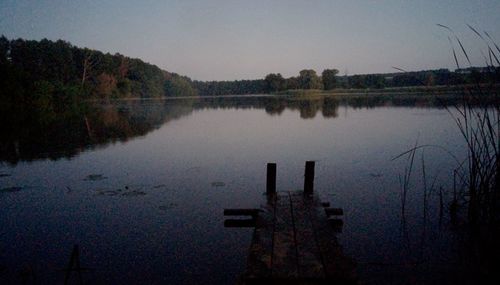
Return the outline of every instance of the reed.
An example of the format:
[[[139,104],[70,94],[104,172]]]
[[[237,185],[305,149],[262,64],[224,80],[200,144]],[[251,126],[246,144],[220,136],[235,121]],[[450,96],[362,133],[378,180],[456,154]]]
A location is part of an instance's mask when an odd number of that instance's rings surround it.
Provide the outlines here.
[[[410,187],[410,183],[411,177],[413,170],[415,155],[418,148],[418,139],[417,139],[414,147],[410,151],[406,152],[407,156],[407,160],[406,162],[405,169],[403,177],[399,176],[400,188],[401,210],[401,221],[404,229],[406,222],[406,209],[407,195]],[[398,156],[398,158],[402,156]]]
[[[416,145],[411,149],[397,156],[393,160],[407,155],[404,177],[400,177],[401,191],[401,215],[404,221],[407,192],[416,150],[431,147],[437,147],[448,153],[457,162],[457,166],[453,173],[453,199],[449,205],[450,216],[454,219],[460,205],[459,201],[464,201],[467,208],[467,219],[471,225],[478,225],[479,223],[496,224],[500,223],[500,103],[500,96],[497,86],[500,76],[500,48],[486,31],[481,33],[472,26],[467,25],[483,44],[488,56],[484,55],[485,65],[488,71],[480,73],[480,77],[474,77],[475,82],[464,87],[459,93],[461,100],[451,105],[443,102],[442,107],[446,109],[455,122],[466,146],[466,158],[458,158],[442,146],[430,145]],[[436,25],[444,29],[449,33],[448,39],[457,69],[461,69],[460,60],[464,57],[468,67],[472,67],[470,56],[459,38],[451,28],[441,24]],[[424,203],[427,204],[427,185],[424,185]],[[443,189],[439,193],[441,209],[443,206]],[[399,71],[406,72],[403,68],[393,67]],[[425,182],[425,166],[423,166],[423,177]],[[432,96],[433,90],[429,90]],[[440,98],[436,96],[438,103]]]
[[[498,221],[498,210],[500,179],[500,167],[499,163],[500,151],[500,114],[499,95],[495,85],[495,75],[500,67],[499,57],[500,53],[498,46],[486,31],[482,34],[468,24],[469,29],[484,43],[490,59],[485,58],[485,64],[489,71],[480,75],[491,79],[489,84],[485,85],[480,83],[480,78],[476,78],[476,82],[462,92],[462,102],[451,107],[445,106],[453,118],[467,146],[467,155],[463,163],[458,166],[455,172],[465,192],[461,193],[467,198],[468,207],[467,211],[468,221],[473,225],[486,222],[490,223]],[[462,53],[470,67],[472,67],[468,54],[460,40],[454,33],[452,29],[443,25],[439,25],[452,33]],[[451,42],[452,49],[457,67],[460,68],[453,42]],[[486,100],[486,97],[493,98],[493,105],[490,100]]]

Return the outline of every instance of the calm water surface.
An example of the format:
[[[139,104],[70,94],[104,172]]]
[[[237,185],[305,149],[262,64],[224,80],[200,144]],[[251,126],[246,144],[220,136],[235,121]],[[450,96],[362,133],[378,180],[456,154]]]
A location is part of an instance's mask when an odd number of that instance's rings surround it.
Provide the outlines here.
[[[73,244],[80,245],[82,266],[93,269],[82,275],[87,284],[187,284],[196,283],[233,284],[244,270],[252,229],[224,229],[222,212],[224,208],[257,207],[263,199],[267,161],[278,163],[277,190],[293,190],[302,188],[305,160],[316,160],[315,189],[323,199],[344,210],[344,228],[338,238],[346,254],[357,260],[359,279],[368,284],[424,283],[429,282],[457,283],[461,260],[459,235],[450,225],[446,210],[439,218],[439,187],[446,204],[451,200],[453,176],[456,161],[446,152],[436,147],[425,148],[417,153],[407,199],[406,223],[402,223],[400,179],[407,165],[406,157],[390,160],[418,143],[441,146],[458,157],[463,157],[464,144],[452,117],[447,110],[425,100],[379,98],[363,99],[250,97],[152,101],[123,101],[94,105],[59,122],[41,126],[25,125],[11,127],[1,142],[0,175],[0,283],[21,283],[20,272],[34,271],[39,284],[62,284]],[[422,160],[426,166],[427,187],[433,189],[428,196],[424,218]]]

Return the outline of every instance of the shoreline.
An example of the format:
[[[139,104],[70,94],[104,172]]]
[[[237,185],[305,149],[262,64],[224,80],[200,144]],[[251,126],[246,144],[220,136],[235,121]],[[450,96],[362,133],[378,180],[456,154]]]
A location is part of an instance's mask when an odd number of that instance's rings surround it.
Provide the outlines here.
[[[274,97],[297,97],[310,96],[327,97],[331,96],[340,97],[350,97],[348,96],[362,97],[385,96],[389,95],[396,96],[404,96],[413,95],[424,96],[459,95],[473,88],[477,88],[479,86],[469,85],[457,85],[455,86],[419,86],[376,89],[337,89],[329,90],[307,89],[298,89],[281,91],[274,93],[252,94],[209,95],[187,96],[173,96],[151,97],[130,97],[120,98],[98,99],[88,99],[83,101],[91,102],[114,101],[152,101],[193,99],[230,98],[251,98]],[[488,91],[500,91],[500,85],[481,85],[481,87]]]

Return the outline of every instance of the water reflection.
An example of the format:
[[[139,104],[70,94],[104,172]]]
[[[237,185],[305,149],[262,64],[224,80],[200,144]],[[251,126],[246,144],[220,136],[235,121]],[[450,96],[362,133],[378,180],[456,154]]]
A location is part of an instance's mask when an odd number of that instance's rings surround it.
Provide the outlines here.
[[[41,159],[49,159],[70,158],[85,150],[103,147],[109,144],[119,142],[125,142],[133,138],[143,136],[164,124],[190,113],[193,109],[189,101],[177,102],[173,104],[169,101],[121,101],[112,103],[83,103],[77,108],[70,109],[47,120],[40,113],[18,114],[5,114],[0,123],[0,128],[2,135],[0,142],[0,161],[15,164],[20,161],[29,161]]]
[[[0,131],[2,135],[0,142],[0,161],[15,164],[21,161],[29,161],[43,159],[50,159],[71,158],[83,151],[105,146],[118,142],[125,142],[131,139],[145,135],[163,125],[187,115],[198,109],[249,109],[264,109],[266,113],[272,116],[280,116],[285,110],[298,111],[302,119],[313,119],[320,113],[325,118],[332,119],[338,117],[338,108],[348,106],[354,108],[371,108],[383,106],[432,107],[440,107],[454,104],[457,100],[457,96],[435,98],[430,96],[418,95],[395,96],[385,95],[383,96],[359,96],[331,97],[323,96],[309,97],[263,96],[229,97],[144,101],[120,101],[101,103],[89,102],[67,107],[61,112],[47,114],[40,110],[27,110],[10,114],[3,114],[0,123]]]
[[[400,224],[400,175],[404,172],[406,159],[389,161],[396,155],[412,147],[418,134],[419,142],[443,146],[460,156],[464,150],[455,124],[445,111],[434,108],[454,103],[453,98],[432,99],[424,96],[344,97],[263,97],[207,98],[186,100],[128,101],[83,104],[58,111],[55,116],[32,112],[0,115],[9,120],[1,120],[1,161],[18,165],[0,168],[0,233],[3,249],[0,259],[0,284],[12,284],[24,264],[33,265],[44,284],[57,284],[56,279],[64,277],[59,269],[65,267],[72,244],[80,244],[86,265],[96,268],[96,284],[183,283],[229,284],[244,269],[251,232],[225,231],[221,209],[231,207],[248,208],[260,204],[265,186],[265,163],[273,160],[283,166],[277,176],[279,189],[296,189],[303,186],[303,161],[309,159],[319,160],[315,186],[319,195],[345,211],[345,225],[339,238],[348,255],[358,260],[360,279],[369,284],[393,284],[424,283],[457,284],[472,266],[498,255],[497,234],[486,239],[469,236],[459,222],[448,222],[447,209],[453,195],[455,162],[436,148],[424,149],[428,188],[424,188],[422,177],[424,154],[417,156],[407,201],[406,232]],[[30,160],[40,160],[34,163],[17,163]],[[52,163],[45,158],[61,160]],[[437,181],[432,192],[431,181]],[[472,272],[470,281],[478,275]]]

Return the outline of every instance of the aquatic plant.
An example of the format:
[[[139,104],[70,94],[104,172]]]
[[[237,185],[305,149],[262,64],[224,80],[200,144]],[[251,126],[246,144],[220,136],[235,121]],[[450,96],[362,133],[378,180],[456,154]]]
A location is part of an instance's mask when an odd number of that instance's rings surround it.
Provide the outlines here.
[[[484,43],[488,53],[489,59],[485,57],[485,69],[478,73],[472,67],[469,55],[458,37],[451,28],[443,25],[438,25],[450,32],[456,41],[449,39],[457,70],[461,70],[454,42],[458,45],[469,66],[466,70],[470,70],[473,83],[462,91],[462,102],[451,107],[446,107],[456,124],[467,146],[467,155],[463,164],[458,165],[456,173],[467,198],[468,204],[468,221],[474,225],[480,222],[495,222],[499,217],[498,208],[500,180],[500,167],[499,163],[500,151],[500,110],[498,89],[496,85],[500,69],[500,49],[487,32],[480,33],[474,27],[467,25],[472,32]]]
[[[469,55],[458,37],[451,28],[444,25],[438,24],[438,26],[445,29],[451,34],[448,38],[455,63],[458,71],[469,72],[470,84],[464,86],[458,93],[462,99],[454,103],[442,102],[440,97],[435,94],[433,89],[428,90],[448,112],[455,122],[466,146],[466,156],[462,160],[456,157],[443,147],[432,145],[416,145],[411,149],[397,156],[392,160],[408,155],[408,163],[405,169],[405,174],[401,184],[402,200],[402,218],[404,218],[405,201],[414,160],[415,150],[422,148],[433,147],[441,148],[453,157],[458,164],[453,173],[454,184],[453,191],[453,199],[450,204],[450,216],[454,217],[459,206],[459,200],[464,200],[467,207],[467,219],[471,225],[476,225],[480,222],[485,223],[495,223],[499,221],[500,181],[500,167],[499,163],[500,149],[500,101],[498,83],[500,79],[500,49],[487,32],[479,33],[476,29],[469,25],[468,26],[480,39],[485,44],[489,57],[485,58],[485,67],[480,69],[472,66]],[[459,62],[460,56],[455,46],[458,46],[468,64],[467,68],[462,68]],[[395,67],[396,70],[407,72],[403,69]],[[441,200],[444,192],[440,189],[440,194]],[[425,166],[422,172],[425,173]],[[420,83],[425,86],[425,82]],[[439,201],[442,206],[443,201]]]

